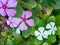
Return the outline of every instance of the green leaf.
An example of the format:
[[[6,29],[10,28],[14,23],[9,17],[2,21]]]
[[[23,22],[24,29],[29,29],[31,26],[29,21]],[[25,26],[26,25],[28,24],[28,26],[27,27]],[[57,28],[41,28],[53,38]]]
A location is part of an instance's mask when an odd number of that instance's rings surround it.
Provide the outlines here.
[[[56,9],[60,9],[60,0],[56,0],[56,5],[53,7]]]
[[[1,39],[0,41],[0,45],[4,45],[4,43]]]
[[[36,7],[36,2],[33,0],[28,1],[30,0],[28,0],[23,6],[28,9],[30,10],[31,9],[35,7]]]
[[[34,39],[34,45],[39,45],[43,43],[44,42],[39,40],[35,38]]]
[[[23,12],[23,9],[19,4],[16,9],[17,13],[15,16],[15,17],[20,18],[21,17]]]
[[[55,22],[56,20],[57,19],[53,16],[52,16],[47,19],[47,23],[51,22]]]
[[[56,35],[60,35],[60,27],[57,27],[57,30]]]
[[[34,16],[33,18],[35,22],[35,25],[38,25],[40,21],[40,19],[38,17]]]
[[[41,45],[50,45],[46,42],[45,42]]]
[[[60,26],[60,15],[56,16],[56,25],[59,26]]]
[[[30,27],[28,30],[22,31],[22,34],[24,38],[28,38],[30,36],[32,29]]]
[[[12,40],[8,39],[7,40],[7,44],[5,45],[14,45],[14,42]]]
[[[56,36],[55,35],[51,35],[48,37],[48,41],[51,43],[55,43],[56,39]]]
[[[1,33],[3,37],[7,37],[7,33],[5,32],[3,32]]]

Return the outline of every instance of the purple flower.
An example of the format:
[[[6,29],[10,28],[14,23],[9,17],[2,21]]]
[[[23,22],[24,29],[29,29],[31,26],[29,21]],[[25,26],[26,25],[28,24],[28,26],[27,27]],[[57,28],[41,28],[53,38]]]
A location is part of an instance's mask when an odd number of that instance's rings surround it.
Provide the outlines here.
[[[17,27],[20,22],[20,18],[17,18],[9,17],[7,21],[7,25],[8,25],[12,28]]]
[[[6,16],[6,15],[10,16],[14,16],[16,14],[16,10],[14,9],[17,5],[17,1],[15,0],[0,0],[0,13],[2,16]]]
[[[19,28],[21,31],[29,29],[28,28],[26,25],[27,24],[30,26],[34,26],[34,20],[29,18],[32,16],[32,12],[28,11],[23,11],[22,18],[20,19],[21,21],[21,25],[20,23]]]

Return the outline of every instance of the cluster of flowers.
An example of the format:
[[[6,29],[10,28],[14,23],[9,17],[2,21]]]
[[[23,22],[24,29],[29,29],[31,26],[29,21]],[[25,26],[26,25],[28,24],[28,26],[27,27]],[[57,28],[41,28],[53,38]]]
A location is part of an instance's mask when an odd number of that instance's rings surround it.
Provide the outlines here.
[[[8,20],[5,22],[7,22],[7,26],[8,25],[12,28],[14,28],[18,26],[19,24],[18,30],[17,28],[17,33],[19,30],[24,31],[22,30],[27,30],[28,28],[25,23],[26,23],[30,26],[34,26],[34,20],[29,18],[32,16],[32,12],[28,11],[23,11],[23,13],[21,17],[22,18],[16,18],[12,16],[15,16],[16,12],[15,7],[16,9],[17,4],[17,0],[11,0],[13,1],[9,0],[0,0],[0,14],[3,16],[7,16],[5,15],[9,16]]]
[[[43,38],[49,39],[48,38],[48,36],[51,35],[55,35],[56,30],[57,32],[57,27],[56,27],[54,22],[51,22],[47,24],[46,27],[46,31],[44,27],[39,27],[37,32],[37,29],[35,32],[35,36],[36,36],[38,40],[43,40]]]

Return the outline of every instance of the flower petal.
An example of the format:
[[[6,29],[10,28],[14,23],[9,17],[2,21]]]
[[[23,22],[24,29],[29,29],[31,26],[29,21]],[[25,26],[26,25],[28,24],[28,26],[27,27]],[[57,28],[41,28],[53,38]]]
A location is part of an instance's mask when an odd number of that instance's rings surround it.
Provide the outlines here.
[[[16,33],[19,34],[20,34],[20,32],[19,28],[17,28]]]
[[[52,34],[55,35],[55,31],[53,29]]]
[[[23,19],[26,15],[25,11],[23,11],[22,16]]]
[[[46,29],[48,29],[52,28],[50,24],[47,24],[46,27]]]
[[[21,22],[20,18],[15,18],[9,17],[7,21],[7,25],[8,25],[12,28],[17,27],[20,22]],[[12,23],[11,24],[11,22],[12,22]]]
[[[53,30],[48,30],[48,34],[51,35],[52,31]]]
[[[6,14],[3,8],[0,9],[0,13],[2,16],[6,16]]]
[[[32,12],[28,11],[26,11],[26,18],[30,18],[32,16]]]
[[[55,25],[54,30],[57,31],[57,27]]]
[[[30,26],[34,26],[34,20],[32,19],[28,19],[30,20],[26,20],[26,23]]]
[[[10,1],[12,0],[8,0],[8,5],[7,3],[8,8],[12,7],[16,7],[17,5],[17,1],[15,0]]]
[[[50,24],[53,28],[55,25],[55,23],[54,22],[50,22]]]
[[[24,18],[25,16],[26,19],[31,17],[32,16],[32,12],[28,11],[23,11],[22,18]]]
[[[39,27],[38,29],[42,34],[44,30],[44,27]]]
[[[34,34],[36,35],[34,36],[39,36],[41,34],[37,31],[36,30]]]
[[[38,36],[37,39],[39,40],[43,40],[42,36]]]
[[[28,28],[24,22],[22,22],[19,27],[20,30],[21,28],[21,31],[26,30],[28,29],[26,28]]]
[[[12,22],[14,22],[17,26],[21,21],[21,19],[19,18],[12,18]]]
[[[0,0],[0,2],[2,2],[4,4],[8,3],[7,2],[7,0]]]
[[[0,7],[2,7],[2,3],[0,1]]]
[[[12,9],[6,9],[6,12],[9,17],[12,16],[14,16],[16,14],[16,10]]]
[[[47,32],[49,31],[45,31],[43,35],[44,38],[48,38],[49,33]]]

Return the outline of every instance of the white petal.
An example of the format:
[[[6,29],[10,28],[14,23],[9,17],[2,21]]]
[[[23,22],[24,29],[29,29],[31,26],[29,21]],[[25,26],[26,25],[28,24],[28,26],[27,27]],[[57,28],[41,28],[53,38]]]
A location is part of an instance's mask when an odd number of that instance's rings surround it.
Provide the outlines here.
[[[55,23],[54,22],[50,22],[50,24],[53,28],[55,25]]]
[[[17,27],[16,33],[19,34],[20,34],[20,31]]]
[[[47,32],[49,31],[45,31],[43,35],[44,38],[48,38],[49,33]]]
[[[55,26],[54,30],[57,31],[57,27]]]
[[[38,29],[42,34],[44,30],[44,27],[39,27]]]
[[[35,36],[39,36],[41,34],[37,31],[35,31]]]
[[[52,34],[55,35],[55,31],[52,31]]]
[[[48,23],[46,26],[46,29],[50,29],[51,27],[50,23],[49,25]]]
[[[48,30],[48,35],[51,35],[52,31],[53,30]]]
[[[43,40],[42,36],[38,36],[37,39],[39,40]]]

